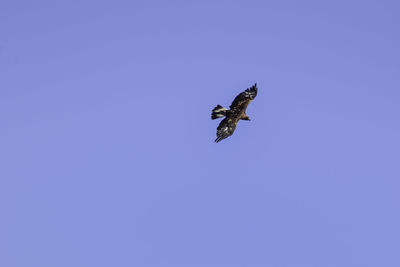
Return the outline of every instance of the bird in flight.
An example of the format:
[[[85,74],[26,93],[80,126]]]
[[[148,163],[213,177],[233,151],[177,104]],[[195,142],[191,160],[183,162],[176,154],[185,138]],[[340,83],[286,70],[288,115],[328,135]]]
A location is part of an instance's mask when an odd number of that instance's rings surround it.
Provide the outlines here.
[[[253,86],[247,89],[238,95],[237,95],[228,109],[225,108],[218,104],[212,111],[211,118],[213,120],[219,118],[225,117],[220,123],[217,129],[217,137],[215,140],[217,143],[233,134],[239,121],[242,120],[246,120],[250,121],[250,118],[246,115],[246,111],[247,107],[251,102],[257,95],[257,84],[254,84]]]

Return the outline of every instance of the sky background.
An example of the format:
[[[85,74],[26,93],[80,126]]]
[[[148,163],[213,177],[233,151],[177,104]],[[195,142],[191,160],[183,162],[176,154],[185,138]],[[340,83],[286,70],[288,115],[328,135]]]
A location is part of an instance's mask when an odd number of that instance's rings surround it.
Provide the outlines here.
[[[400,267],[400,104],[400,1],[112,1],[16,1],[2,0],[0,7],[0,266],[9,267],[168,266],[191,267],[246,266],[297,267]],[[210,120],[211,109],[218,104],[229,106],[234,97],[257,81],[259,94],[246,111],[253,120],[240,122],[234,135],[217,144],[213,143],[218,122]]]

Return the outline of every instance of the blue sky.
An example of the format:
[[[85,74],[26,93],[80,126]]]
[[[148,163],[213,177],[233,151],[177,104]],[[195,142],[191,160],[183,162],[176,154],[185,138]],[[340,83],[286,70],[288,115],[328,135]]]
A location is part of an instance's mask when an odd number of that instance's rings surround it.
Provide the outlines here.
[[[3,1],[0,5],[0,152],[1,167],[0,194],[0,265],[9,267],[132,266],[212,266],[339,267],[400,266],[399,153],[400,44],[399,1],[36,1]],[[228,106],[236,95],[256,81],[260,92],[246,112],[253,120],[240,122],[234,135],[217,144],[213,142],[218,121],[210,121],[210,111],[217,104]]]

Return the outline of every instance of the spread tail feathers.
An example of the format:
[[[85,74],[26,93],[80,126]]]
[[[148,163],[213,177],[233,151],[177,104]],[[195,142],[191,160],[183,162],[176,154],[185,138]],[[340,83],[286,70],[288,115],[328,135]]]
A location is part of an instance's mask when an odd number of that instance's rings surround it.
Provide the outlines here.
[[[222,117],[226,116],[227,109],[221,106],[222,105],[218,105],[212,110],[212,114],[211,117],[213,120],[218,118],[222,118]]]

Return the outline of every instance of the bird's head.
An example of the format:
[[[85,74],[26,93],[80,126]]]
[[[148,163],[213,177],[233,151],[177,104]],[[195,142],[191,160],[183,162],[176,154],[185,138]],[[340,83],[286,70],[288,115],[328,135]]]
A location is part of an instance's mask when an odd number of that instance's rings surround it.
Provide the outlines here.
[[[245,120],[250,121],[250,118],[247,116],[246,116],[241,119]]]

